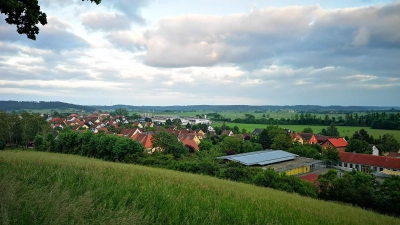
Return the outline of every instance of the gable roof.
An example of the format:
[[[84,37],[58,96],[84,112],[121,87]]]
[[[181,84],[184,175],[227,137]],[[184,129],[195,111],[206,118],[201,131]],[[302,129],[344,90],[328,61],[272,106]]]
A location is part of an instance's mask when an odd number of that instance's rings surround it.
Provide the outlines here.
[[[388,152],[390,153],[386,156],[397,158],[400,158],[400,153],[396,152]]]
[[[152,144],[151,140],[152,136],[153,135],[149,134],[138,133],[132,136],[132,140],[135,140],[139,142],[146,148],[152,148]]]
[[[361,154],[346,152],[340,152],[340,161],[348,163],[360,164],[364,165],[375,166],[386,168],[396,169],[400,169],[400,158],[387,157],[383,156],[378,156],[366,154]]]
[[[108,133],[108,129],[104,127],[102,128],[97,128],[97,131],[105,131],[103,132]]]
[[[199,148],[197,144],[194,140],[186,139],[182,141],[183,145],[187,145],[192,146],[195,150],[199,150]]]
[[[299,135],[303,140],[303,141],[307,141],[307,142],[311,139],[314,134],[310,133],[298,133]]]
[[[343,138],[330,138],[326,141],[329,141],[333,146],[337,148],[340,147],[346,147],[347,145],[347,141]]]
[[[330,137],[318,134],[315,134],[315,136],[318,142],[320,143],[324,142],[330,138]]]
[[[228,135],[233,131],[229,130],[223,130],[221,134],[222,135],[226,134],[224,135]]]

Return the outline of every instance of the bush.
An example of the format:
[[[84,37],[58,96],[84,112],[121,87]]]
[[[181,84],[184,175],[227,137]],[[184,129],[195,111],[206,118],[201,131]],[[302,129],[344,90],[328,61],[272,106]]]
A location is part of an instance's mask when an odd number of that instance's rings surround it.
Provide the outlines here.
[[[0,143],[0,150],[4,150],[6,146],[5,143],[4,144],[1,140]]]
[[[227,150],[226,153],[226,155],[233,155],[237,154],[235,151],[231,150]]]

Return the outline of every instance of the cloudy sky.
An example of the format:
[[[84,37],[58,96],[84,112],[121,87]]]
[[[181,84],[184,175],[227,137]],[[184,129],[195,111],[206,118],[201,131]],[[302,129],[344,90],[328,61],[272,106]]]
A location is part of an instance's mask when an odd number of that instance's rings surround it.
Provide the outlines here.
[[[311,1],[251,0],[103,0],[100,5],[79,0],[38,0],[42,10],[47,14],[48,24],[40,27],[36,42],[16,33],[16,26],[6,24],[4,15],[0,13],[0,100],[43,101],[62,101],[75,104],[96,105],[127,104],[132,105],[186,105],[215,104],[278,105],[359,105],[400,106],[400,1],[332,0]]]

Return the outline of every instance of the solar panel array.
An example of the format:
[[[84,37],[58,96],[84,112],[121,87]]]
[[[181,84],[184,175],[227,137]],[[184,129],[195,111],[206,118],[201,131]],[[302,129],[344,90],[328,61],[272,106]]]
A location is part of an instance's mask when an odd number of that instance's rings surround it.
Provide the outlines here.
[[[262,150],[264,151],[260,151],[240,154],[218,157],[218,159],[225,159],[240,162],[241,164],[248,165],[260,165],[262,166],[275,163],[291,160],[294,160],[298,155],[290,153],[285,151],[279,150]]]

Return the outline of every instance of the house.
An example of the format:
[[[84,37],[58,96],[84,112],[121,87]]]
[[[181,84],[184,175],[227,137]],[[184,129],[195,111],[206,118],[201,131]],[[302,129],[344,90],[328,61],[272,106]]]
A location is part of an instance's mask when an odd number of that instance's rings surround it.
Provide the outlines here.
[[[103,127],[99,128],[96,128],[94,131],[94,133],[104,132],[104,133],[108,134],[109,132],[107,128]]]
[[[263,130],[263,128],[255,128],[253,132],[251,133],[254,135],[259,135]]]
[[[326,139],[327,141],[329,137],[327,136],[322,135],[318,134],[314,134],[314,135],[317,140],[318,144],[320,144],[320,145],[326,141]]]
[[[207,129],[208,131],[209,132],[215,132],[214,128],[210,126],[209,125]]]
[[[199,130],[196,130],[198,136],[203,138],[204,136],[205,138],[205,134],[207,133],[203,132],[200,128]]]
[[[154,123],[152,122],[146,122],[144,126],[145,127],[154,127]]]
[[[298,133],[299,135],[302,139],[303,140],[303,144],[317,144],[318,142],[318,141],[315,135],[311,133]]]
[[[135,134],[139,133],[143,133],[137,128],[126,128],[122,129],[120,133],[118,133],[125,137],[132,138]]]
[[[201,141],[200,140],[196,134],[190,133],[181,133],[178,135],[178,139],[183,142],[183,141],[187,139],[188,140],[193,140],[197,143],[195,144],[200,144]]]
[[[321,144],[322,148],[325,149],[329,147],[334,147],[340,152],[344,152],[347,146],[347,141],[343,138],[339,137],[337,138],[329,138],[324,142]]]
[[[134,122],[133,125],[133,127],[143,128],[142,124],[139,122]]]
[[[372,155],[380,156],[379,155],[379,150],[375,145],[371,144],[369,144],[369,148],[373,149],[372,150]],[[399,156],[400,158],[400,153]]]
[[[230,130],[223,130],[221,134],[221,135],[225,135],[232,136],[233,134],[234,133]]]
[[[297,141],[298,143],[303,144],[303,140],[301,136],[300,137],[299,133],[295,132],[292,132],[288,133],[291,137],[293,143]]]
[[[153,148],[151,140],[152,136],[151,134],[137,133],[131,137],[131,139],[137,141],[142,144],[147,151],[149,153],[151,153],[155,151],[157,150],[154,148]]]
[[[390,157],[396,158],[400,158],[400,153],[398,152],[389,152],[387,156]]]
[[[110,116],[110,113],[105,111],[100,113],[100,117],[106,117]]]
[[[186,139],[182,141],[183,145],[187,146],[186,145],[192,146],[196,151],[199,151],[199,149],[198,145],[194,140]]]
[[[367,154],[362,154],[347,152],[340,152],[340,162],[337,166],[338,168],[343,170],[350,171],[354,169],[359,171],[368,173],[371,172],[375,172],[388,175],[393,174],[400,175],[400,158],[396,158],[384,156],[378,156]]]

